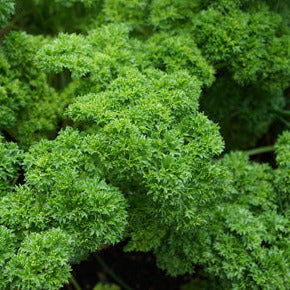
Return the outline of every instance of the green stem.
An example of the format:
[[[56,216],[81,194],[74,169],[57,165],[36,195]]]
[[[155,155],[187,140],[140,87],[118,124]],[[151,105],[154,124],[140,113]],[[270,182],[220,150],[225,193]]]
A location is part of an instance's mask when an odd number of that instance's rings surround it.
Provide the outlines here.
[[[77,290],[82,290],[80,286],[76,280],[75,279],[73,275],[72,275],[69,280],[72,285],[73,283],[74,288]]]
[[[244,152],[246,153],[251,156],[251,155],[255,155],[269,152],[273,152],[274,150],[274,146],[267,146],[263,147],[255,148]]]
[[[127,290],[131,290],[133,289],[129,286],[118,277],[109,267],[98,254],[95,253],[94,255],[96,259],[99,263],[107,272],[119,285],[123,287],[123,289]]]
[[[275,110],[276,112],[284,115],[289,115],[290,117],[290,110],[286,110],[278,109],[280,110]]]
[[[288,127],[290,127],[290,122],[289,122],[282,117],[278,115],[276,117]]]

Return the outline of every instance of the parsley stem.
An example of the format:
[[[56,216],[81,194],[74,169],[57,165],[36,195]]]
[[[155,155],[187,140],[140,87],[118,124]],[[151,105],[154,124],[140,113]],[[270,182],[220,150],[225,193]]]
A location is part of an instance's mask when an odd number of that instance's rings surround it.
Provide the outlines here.
[[[95,253],[94,255],[97,260],[99,263],[107,272],[119,285],[123,287],[123,289],[127,290],[131,290],[133,289],[129,286],[118,277],[109,267],[98,254]]]
[[[82,290],[82,289],[78,283],[75,279],[73,275],[70,277],[70,281],[72,285],[73,283],[74,288],[77,290]]]
[[[274,146],[267,146],[263,147],[255,148],[244,152],[247,153],[249,155],[255,155],[259,154],[266,153],[274,151]]]
[[[290,127],[290,122],[289,122],[282,117],[278,115],[276,117],[288,127]]]
[[[278,109],[274,111],[277,113],[279,113],[283,115],[290,115],[290,110],[289,110]]]

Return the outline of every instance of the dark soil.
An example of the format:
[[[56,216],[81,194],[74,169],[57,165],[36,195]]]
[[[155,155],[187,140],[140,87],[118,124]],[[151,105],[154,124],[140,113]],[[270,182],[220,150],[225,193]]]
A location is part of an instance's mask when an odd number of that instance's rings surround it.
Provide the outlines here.
[[[133,289],[151,290],[180,289],[180,286],[188,282],[192,276],[188,275],[181,276],[174,278],[169,276],[157,267],[155,258],[153,254],[136,252],[129,253],[123,252],[123,247],[126,243],[121,243],[113,247],[110,247],[98,253],[98,255],[114,274],[122,281]],[[83,290],[88,289],[92,289],[98,282],[119,284],[112,277],[104,267],[100,264],[95,256],[91,255],[87,260],[73,266],[73,275]],[[69,284],[61,289],[66,290],[71,290],[75,289],[73,285]]]

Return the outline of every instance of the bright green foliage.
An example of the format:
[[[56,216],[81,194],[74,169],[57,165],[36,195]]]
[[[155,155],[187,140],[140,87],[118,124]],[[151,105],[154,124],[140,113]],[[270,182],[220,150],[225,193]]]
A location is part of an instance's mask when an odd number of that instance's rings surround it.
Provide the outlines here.
[[[87,38],[81,35],[71,34],[60,34],[58,38],[52,43],[43,47],[39,52],[37,56],[37,60],[39,67],[47,72],[59,73],[64,69],[71,71],[71,75],[74,80],[80,80],[77,92],[92,91],[96,92],[105,88],[112,79],[116,78],[120,69],[123,69],[123,66],[131,64],[134,60],[134,56],[130,53],[129,34],[128,28],[124,25],[107,25],[89,32]]]
[[[86,130],[89,134],[85,139],[87,151],[94,156],[96,163],[103,165],[102,170],[106,179],[111,183],[121,188],[126,195],[130,203],[129,214],[129,233],[131,240],[127,249],[147,251],[153,250],[157,256],[162,255],[161,259],[168,261],[169,255],[173,265],[165,264],[171,274],[192,271],[192,263],[174,257],[176,245],[184,236],[185,248],[180,249],[181,255],[185,255],[188,248],[188,235],[195,226],[200,225],[207,221],[213,202],[223,195],[227,186],[223,169],[217,164],[212,164],[212,158],[222,151],[223,144],[218,132],[218,128],[203,115],[197,111],[200,88],[200,83],[185,72],[178,72],[170,75],[154,70],[149,70],[141,74],[136,70],[129,70],[125,75],[115,80],[104,93],[86,95],[78,98],[76,102],[68,108],[68,116],[80,124],[88,124]]]
[[[289,85],[290,66],[289,59],[289,35],[280,36],[279,29],[282,20],[279,15],[269,11],[266,8],[252,13],[246,13],[239,10],[232,10],[228,13],[211,8],[202,12],[195,18],[194,25],[194,31],[195,39],[200,47],[202,47],[202,51],[211,62],[218,64],[218,68],[226,67],[230,72],[237,83],[242,85],[257,82],[266,87],[273,86],[283,89]],[[259,83],[263,80],[263,84]]]
[[[272,109],[282,109],[284,105],[282,98],[284,89],[288,87],[290,77],[289,48],[290,42],[289,29],[284,30],[285,21],[280,15],[268,9],[266,5],[255,5],[250,1],[242,1],[250,6],[245,11],[240,10],[236,1],[214,1],[212,5],[206,10],[202,11],[195,17],[194,22],[193,36],[205,57],[219,70],[220,77],[210,90],[204,94],[202,107],[212,118],[220,123],[229,148],[244,148],[255,144],[257,139],[260,138],[277,115]]]
[[[3,277],[5,277],[4,272],[5,263],[14,256],[15,247],[16,241],[16,237],[13,232],[4,226],[0,225],[0,285],[1,289],[5,289],[6,286],[7,288],[7,280]]]
[[[3,43],[2,54],[0,49],[1,64],[0,95],[0,106],[1,110],[0,121],[0,129],[6,131],[23,146],[25,147],[38,140],[45,137],[53,136],[60,120],[60,115],[67,102],[66,99],[62,99],[47,82],[47,76],[43,73],[39,72],[33,61],[36,51],[43,45],[44,41],[42,37],[36,37],[18,32],[14,32],[6,36]]]
[[[14,12],[14,0],[0,0],[0,29],[5,25],[9,18]]]
[[[283,92],[289,85],[290,74],[289,49],[290,43],[287,13],[282,12],[290,8],[285,1],[277,1],[276,4],[270,1],[235,1],[231,0],[209,1],[175,1],[165,0],[151,1],[104,1],[104,14],[113,22],[126,22],[143,38],[148,38],[156,30],[161,32],[153,35],[145,46],[143,53],[140,57],[144,63],[144,55],[148,55],[148,63],[162,70],[186,68],[190,73],[200,76],[207,87],[213,83],[212,73],[216,72],[216,83],[210,91],[205,91],[202,98],[202,109],[213,119],[220,123],[223,135],[228,143],[227,148],[244,148],[254,145],[277,117],[281,119],[280,114],[273,112],[273,107],[280,111],[285,105],[283,98]],[[233,89],[234,98],[230,95]],[[141,10],[140,6],[147,8]],[[195,43],[200,50],[198,52]]]
[[[279,195],[279,191],[284,188],[289,196],[289,184],[278,187],[275,183],[275,175],[281,177],[284,171],[280,169],[274,170],[265,164],[251,164],[246,154],[236,152],[225,156],[221,163],[228,172],[228,178],[231,182],[231,188],[224,199],[216,202],[215,209],[208,212],[207,222],[200,227],[195,227],[190,230],[178,230],[165,235],[156,252],[157,262],[160,267],[165,269],[171,274],[179,274],[185,271],[194,271],[193,264],[198,264],[204,267],[210,276],[216,276],[227,284],[229,288],[240,289],[256,289],[261,288],[286,289],[290,282],[289,271],[289,219],[286,211],[280,213],[280,200],[283,204],[287,198],[283,200]],[[279,161],[284,156],[283,151],[289,153],[289,148],[290,140],[286,137],[289,133],[285,133],[280,138],[277,144]],[[154,230],[160,234],[160,228]],[[149,245],[147,240],[144,244]],[[285,173],[288,179],[289,174]]]
[[[27,171],[25,180],[27,184],[16,188],[16,192],[7,194],[0,203],[1,213],[0,221],[16,231],[39,231],[54,227],[62,227],[76,242],[74,255],[78,257],[101,247],[103,243],[113,243],[119,240],[126,223],[125,201],[119,191],[98,178],[96,166],[90,162],[90,156],[85,154],[80,150],[81,142],[79,135],[71,130],[66,130],[54,141],[44,141],[32,148],[25,158],[24,165]]]
[[[290,131],[285,131],[279,138],[277,143],[276,146],[277,157],[277,161],[280,167],[286,168],[288,166],[290,159]]]
[[[59,289],[69,278],[71,269],[68,263],[71,252],[71,238],[59,229],[52,229],[41,233],[33,233],[28,235],[23,241],[16,254],[14,254],[5,267],[3,272],[4,280],[7,284],[3,284],[5,288],[9,285],[9,289]]]
[[[212,287],[215,283],[226,289],[286,289],[290,283],[289,270],[289,245],[290,131],[283,132],[276,143],[277,169],[265,164],[251,163],[245,153],[237,152],[219,157],[225,147],[217,125],[208,119],[219,122],[228,149],[254,146],[276,118],[288,115],[284,94],[289,85],[289,18],[283,10],[290,6],[284,1],[221,0],[192,1],[154,0],[117,1],[113,0],[16,0],[16,15],[6,24],[13,10],[13,2],[0,0],[0,26],[7,25],[1,32],[0,61],[0,129],[6,138],[19,144],[5,142],[4,136],[0,141],[0,289],[58,289],[69,280],[70,264],[78,262],[104,246],[127,240],[126,251],[153,251],[158,265],[172,276],[189,273],[201,268],[208,280],[192,282],[188,287]],[[26,150],[20,152],[18,145]]]
[[[7,143],[4,142],[4,138],[0,135],[0,197],[4,195],[7,191],[11,190],[11,189],[13,185],[16,181],[19,175],[19,165],[21,161],[22,157],[22,153],[18,148],[17,144],[11,142]]]
[[[195,236],[194,245],[200,245],[196,248],[195,263],[204,265],[209,274],[216,276],[231,283],[233,289],[258,289],[262,288],[287,289],[290,281],[289,270],[289,220],[286,213],[279,213],[279,192],[274,185],[274,175],[278,174],[281,178],[281,169],[274,170],[265,164],[250,163],[246,154],[239,152],[226,155],[221,162],[228,169],[232,176],[232,189],[225,200],[218,205],[212,217],[212,221],[192,235]],[[281,144],[286,134],[279,139],[277,148],[281,148]],[[281,150],[278,154],[277,159],[281,158]],[[290,141],[288,137],[287,145],[289,147]]]
[[[31,148],[30,152],[26,154],[24,165],[26,170],[25,185],[16,187],[14,192],[9,192],[0,199],[0,224],[6,227],[17,235],[17,240],[23,241],[17,253],[7,262],[3,261],[7,280],[8,285],[16,287],[48,289],[57,289],[68,279],[70,268],[67,262],[78,261],[92,251],[99,249],[105,244],[113,244],[121,239],[127,221],[126,202],[119,190],[98,177],[98,166],[91,161],[92,157],[81,150],[82,140],[77,132],[70,129],[61,133],[55,141],[43,141]],[[61,229],[60,234],[54,232],[54,228]],[[44,284],[47,279],[48,284]]]
[[[200,51],[192,39],[188,34],[176,36],[171,36],[168,34],[155,34],[146,42],[144,50],[145,50],[145,55],[148,59],[147,61],[149,65],[159,69],[164,70],[169,73],[172,73],[179,70],[187,70],[190,74],[198,77],[206,86],[210,86],[214,81],[214,69],[202,56]]]
[[[91,134],[86,139],[88,152],[95,154],[95,158],[104,166],[103,170],[106,178],[113,184],[122,188],[125,193],[138,191],[149,196],[150,203],[156,203],[154,207],[163,222],[172,225],[188,227],[200,218],[196,213],[199,202],[205,203],[216,196],[218,186],[212,188],[209,182],[211,174],[219,174],[219,169],[210,164],[211,158],[222,151],[223,144],[218,132],[218,128],[203,115],[197,112],[198,98],[200,90],[198,81],[183,72],[167,75],[160,72],[150,70],[142,75],[136,70],[128,70],[126,74],[112,83],[105,92],[97,95],[91,94],[78,98],[76,102],[69,107],[68,116],[78,122],[84,121],[89,124],[88,130]],[[201,200],[191,197],[190,192],[195,185],[199,184],[198,194]],[[200,175],[194,176],[193,171],[205,171]]]
[[[114,22],[120,23],[121,22],[128,24],[133,27],[139,29],[144,26],[146,26],[146,20],[148,12],[149,0],[133,0],[129,1],[123,0],[104,0],[104,6],[103,10],[106,18]]]
[[[166,30],[170,31],[177,28],[179,29],[186,25],[202,7],[202,2],[204,1],[198,0],[185,0],[181,1],[167,0],[151,0],[150,3],[150,17],[149,19],[150,23],[155,29]]]
[[[84,76],[89,73],[91,69],[95,67],[95,63],[90,64],[90,60],[87,56],[92,54],[90,45],[86,42],[84,37],[80,35],[70,34],[72,35],[65,34],[61,34],[57,40],[51,45],[46,46],[44,49],[44,55],[40,54],[38,57],[42,62],[46,64],[47,70],[56,73],[61,72],[65,68],[72,70],[72,78],[80,78]]]
[[[152,66],[170,73],[177,70],[184,69],[199,77],[207,87],[214,85],[211,89],[204,92],[202,99],[202,108],[211,118],[220,123],[223,135],[228,143],[227,148],[245,148],[254,145],[276,118],[280,118],[278,111],[284,107],[283,90],[289,86],[290,66],[289,59],[289,31],[286,18],[277,13],[282,9],[269,3],[257,4],[253,1],[207,1],[202,3],[198,1],[104,1],[103,10],[105,17],[102,21],[125,22],[142,38],[149,38],[144,44],[128,38],[128,29],[119,24],[96,30],[100,39],[107,34],[105,43],[116,48],[118,53],[112,57],[107,51],[107,46],[98,42],[98,50],[90,48],[96,39],[77,35],[61,35],[57,42],[46,48],[39,56],[41,68],[45,67],[47,71],[61,71],[61,67],[67,67],[72,71],[73,77],[89,78],[80,90],[83,93],[92,91],[84,89],[91,85],[90,80],[96,83],[100,77],[103,83],[101,89],[116,77],[116,71],[125,64],[130,66],[136,65],[143,69]],[[110,32],[112,28],[125,38],[119,40]],[[155,29],[168,32],[156,33],[149,37]],[[72,47],[70,51],[62,52],[63,47]],[[214,84],[214,71],[218,76]],[[117,30],[121,28],[127,33]],[[99,90],[99,85],[93,91]],[[285,6],[283,0],[281,6]]]
[[[284,131],[282,135],[279,137],[278,141],[275,146],[275,149],[277,153],[277,162],[279,166],[276,171],[275,180],[275,185],[277,189],[279,205],[281,210],[289,210],[290,201],[289,197],[290,189],[290,131]]]
[[[200,0],[185,0],[181,1],[167,0],[155,0],[151,1],[145,0],[123,1],[115,0],[104,0],[104,14],[110,21],[117,22],[123,22],[140,31],[145,32],[149,30],[145,28],[147,27],[153,26],[156,29],[169,30],[181,26],[193,17],[200,7]]]
[[[70,237],[58,229],[53,229],[40,233],[33,233],[27,236],[20,244],[17,238],[13,231],[1,225],[0,230],[0,289],[58,289],[66,282],[70,275],[69,258],[71,254],[71,241]]]

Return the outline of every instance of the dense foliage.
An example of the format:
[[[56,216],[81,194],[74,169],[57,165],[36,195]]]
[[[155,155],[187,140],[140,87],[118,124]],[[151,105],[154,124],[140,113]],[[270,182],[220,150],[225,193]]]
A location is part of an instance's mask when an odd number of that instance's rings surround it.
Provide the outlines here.
[[[224,289],[287,289],[290,283],[289,256],[290,131],[288,119],[290,69],[289,56],[289,5],[287,1],[213,0],[204,1],[140,0],[129,1],[101,0],[30,0],[0,1],[0,172],[0,289],[58,289],[70,279],[71,265],[83,260],[90,254],[121,241],[127,241],[125,251],[154,252],[158,266],[172,276],[199,271],[204,279],[201,287],[212,289],[217,282]],[[276,164],[250,162],[247,150],[260,143],[270,134],[275,143]],[[198,282],[194,280],[183,289],[198,289]],[[97,284],[96,289],[107,287]]]

